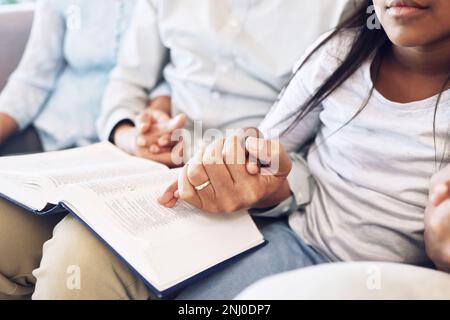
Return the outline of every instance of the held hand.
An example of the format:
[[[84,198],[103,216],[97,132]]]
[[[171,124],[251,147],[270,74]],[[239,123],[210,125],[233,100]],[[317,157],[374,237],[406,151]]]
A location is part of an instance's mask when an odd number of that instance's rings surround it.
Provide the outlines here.
[[[450,198],[450,166],[447,166],[442,170],[434,175],[431,180],[429,199],[430,203],[435,206],[439,206],[442,202]]]
[[[136,119],[136,127],[129,124],[124,124],[117,128],[114,133],[114,143],[123,150],[133,155],[162,163],[170,167],[176,167],[182,165],[183,153],[183,144],[180,140],[176,141],[171,141],[172,134],[176,129],[180,129],[184,127],[186,119],[184,115],[180,115],[174,118],[170,117],[170,97],[158,97],[151,101],[148,108]]]
[[[425,242],[428,255],[440,270],[450,272],[450,187],[450,165],[432,177],[430,191],[430,201],[425,213]]]
[[[186,117],[182,114],[177,116],[172,119],[170,115],[171,103],[170,97],[161,96],[163,97],[158,97],[151,101],[148,108],[136,119],[136,125],[139,133],[136,142],[140,148],[149,148],[151,153],[162,153],[166,152],[172,148],[177,144],[177,141],[171,141],[172,134],[175,130],[184,128]]]
[[[428,207],[425,220],[425,241],[427,253],[430,258],[440,270],[450,272],[450,200],[446,200],[437,207]]]
[[[158,110],[152,110],[147,110],[139,116],[136,121],[136,125],[138,130],[137,132],[136,145],[141,148],[147,148],[152,153],[156,154],[170,151],[178,142],[171,140],[173,132],[178,129],[182,129],[185,125],[186,119],[185,115],[181,114],[173,118],[171,118],[166,114]]]
[[[198,208],[210,213],[225,212],[231,213],[244,208],[272,206],[277,204],[289,197],[290,193],[286,178],[291,169],[291,161],[281,145],[275,141],[270,141],[254,138],[231,137],[226,139],[221,139],[210,145],[203,151],[196,154],[183,169],[178,180],[169,187],[160,199],[160,203],[168,207],[174,206],[179,198]],[[258,172],[251,174],[247,172],[249,165],[254,171],[258,163]]]
[[[139,134],[138,129],[132,125],[128,124],[123,124],[115,130],[115,136],[114,141],[117,146],[126,152],[132,155],[154,161],[161,163],[171,168],[177,167],[182,165],[183,153],[183,141],[180,140],[174,147],[168,148],[163,148],[157,153],[152,153],[148,147],[140,147],[137,142]]]

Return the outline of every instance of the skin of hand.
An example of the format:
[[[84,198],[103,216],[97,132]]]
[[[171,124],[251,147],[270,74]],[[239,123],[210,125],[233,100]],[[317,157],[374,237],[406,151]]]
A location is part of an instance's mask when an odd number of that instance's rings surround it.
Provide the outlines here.
[[[434,175],[431,181],[430,193],[429,198],[429,203],[425,212],[425,241],[427,253],[430,258],[440,270],[450,272],[450,166],[448,166]]]
[[[162,163],[170,167],[174,167],[179,166],[179,162],[173,159],[182,159],[183,145],[182,141],[171,141],[172,134],[175,130],[184,128],[186,117],[182,114],[171,119],[170,112],[170,98],[166,97],[158,97],[150,102],[149,107],[140,115],[136,118],[136,126],[127,123],[120,126],[114,131],[114,143],[119,147],[128,153],[133,155]]]
[[[251,137],[246,138],[237,136],[224,139],[219,139],[195,155],[184,167],[177,181],[172,184],[159,199],[160,204],[170,208],[174,206],[179,198],[206,212],[213,213],[232,213],[245,208],[264,208],[273,206],[278,204],[290,196],[290,189],[286,178],[292,167],[291,161],[280,142]],[[196,190],[194,186],[199,186],[210,180],[210,185],[200,191]],[[265,165],[261,169],[261,164]]]
[[[8,115],[4,113],[0,113],[0,144],[1,144],[6,141],[7,138],[18,130],[18,125],[16,121],[11,117]]]

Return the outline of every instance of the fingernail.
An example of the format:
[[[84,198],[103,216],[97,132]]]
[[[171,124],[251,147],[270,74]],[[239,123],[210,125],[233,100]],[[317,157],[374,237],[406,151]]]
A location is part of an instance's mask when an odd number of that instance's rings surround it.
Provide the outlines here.
[[[175,196],[173,197],[179,199],[180,197],[178,189],[177,192],[176,190],[173,196]]]
[[[138,137],[137,140],[137,145],[141,147],[145,147],[146,143],[146,140],[142,137]]]

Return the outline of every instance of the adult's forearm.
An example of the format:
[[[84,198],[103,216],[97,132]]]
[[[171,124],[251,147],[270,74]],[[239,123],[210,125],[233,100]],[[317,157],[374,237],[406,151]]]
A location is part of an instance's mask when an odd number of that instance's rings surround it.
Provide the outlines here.
[[[0,113],[0,143],[2,143],[12,134],[18,130],[18,125],[16,121],[11,117],[8,115],[4,113]]]

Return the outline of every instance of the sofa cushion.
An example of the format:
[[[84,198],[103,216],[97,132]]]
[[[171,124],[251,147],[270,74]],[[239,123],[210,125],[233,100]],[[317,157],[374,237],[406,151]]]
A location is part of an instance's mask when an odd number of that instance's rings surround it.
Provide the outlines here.
[[[33,4],[24,4],[22,5],[8,5],[0,6],[0,87],[0,91],[4,87],[10,74],[14,71],[20,61],[29,36],[33,18]]]

